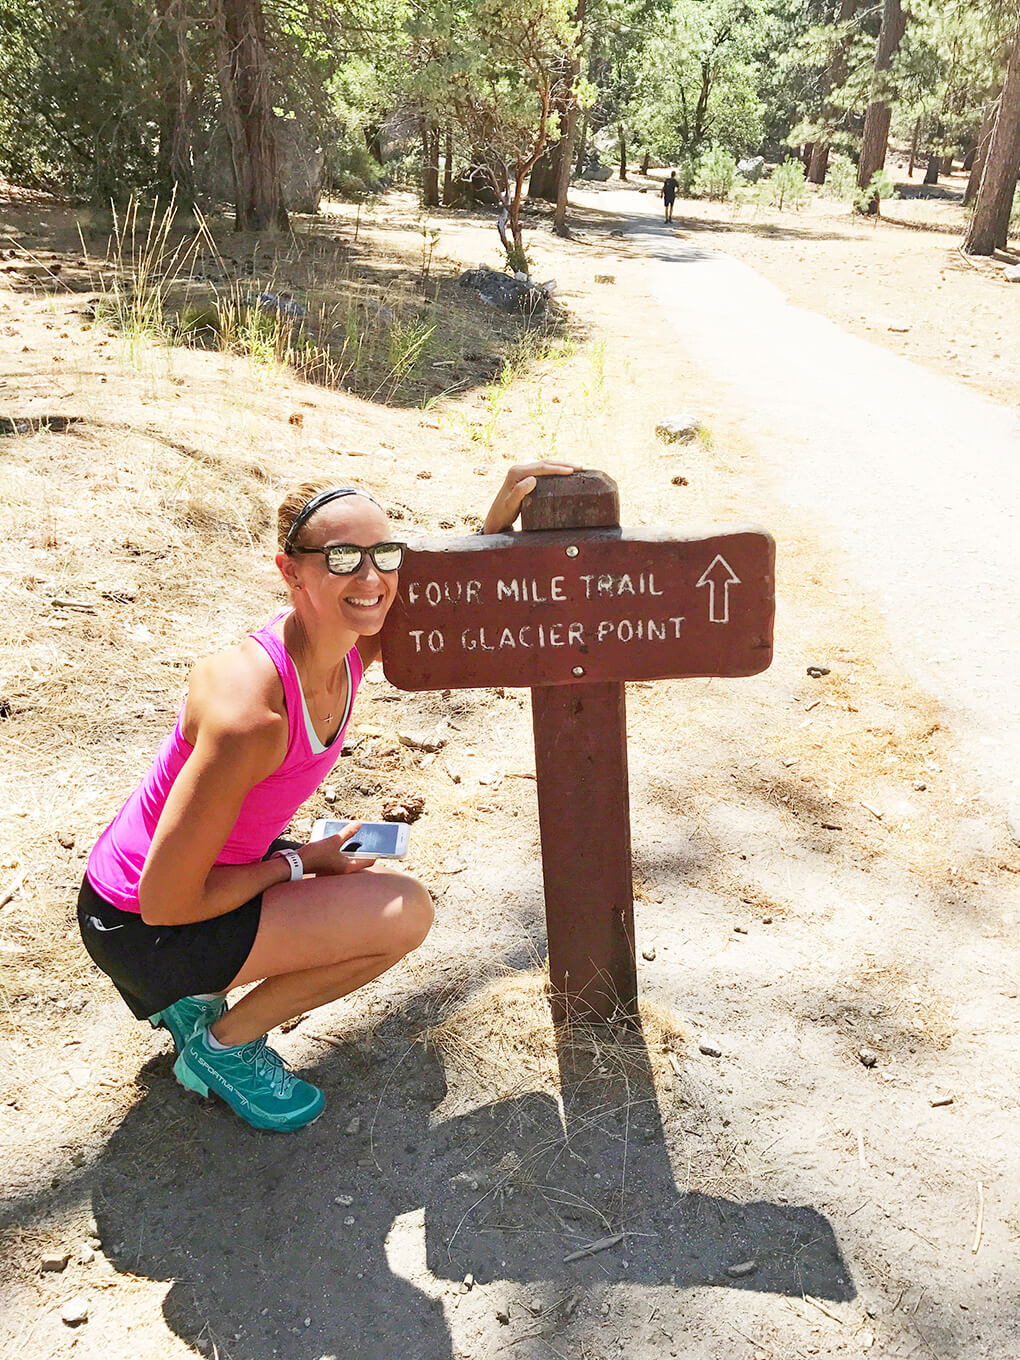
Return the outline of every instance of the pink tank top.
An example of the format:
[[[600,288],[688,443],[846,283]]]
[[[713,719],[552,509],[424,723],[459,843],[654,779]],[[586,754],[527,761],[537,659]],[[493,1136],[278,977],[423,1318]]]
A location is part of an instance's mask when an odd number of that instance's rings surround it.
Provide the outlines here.
[[[319,754],[312,747],[306,726],[303,698],[294,664],[272,626],[281,615],[251,636],[263,647],[275,665],[282,681],[289,726],[288,746],[284,760],[272,774],[249,790],[236,822],[216,860],[215,864],[240,864],[260,861],[275,838],[288,826],[295,811],[313,793],[338,760],[355,695],[362,679],[363,665],[356,647],[347,654],[348,700],[343,723],[332,743]],[[183,706],[173,730],[162,743],[147,775],[97,841],[87,862],[87,876],[96,891],[116,908],[138,913],[138,883],[163,808],[174,781],[194,748],[182,736]]]

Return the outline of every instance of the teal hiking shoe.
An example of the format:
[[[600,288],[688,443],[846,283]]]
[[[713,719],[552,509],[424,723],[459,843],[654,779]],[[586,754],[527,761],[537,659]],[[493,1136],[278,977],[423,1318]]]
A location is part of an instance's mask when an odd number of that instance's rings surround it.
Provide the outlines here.
[[[207,1041],[207,1030],[201,1030],[184,1047],[174,1065],[174,1075],[183,1086],[203,1096],[216,1093],[249,1125],[262,1130],[289,1131],[301,1128],[314,1121],[322,1111],[325,1101],[322,1090],[292,1075],[283,1060],[268,1044],[265,1036],[245,1044],[218,1050],[211,1049]]]
[[[155,1028],[163,1027],[169,1031],[179,1054],[194,1036],[217,1021],[228,1010],[226,997],[207,999],[195,997],[185,997],[163,1010],[149,1017],[149,1023]]]

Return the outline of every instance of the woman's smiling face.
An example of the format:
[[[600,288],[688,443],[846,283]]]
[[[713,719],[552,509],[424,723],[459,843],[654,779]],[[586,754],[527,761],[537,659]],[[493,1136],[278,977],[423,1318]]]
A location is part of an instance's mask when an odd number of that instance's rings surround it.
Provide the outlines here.
[[[397,591],[399,573],[380,571],[366,553],[359,569],[351,575],[334,575],[329,571],[323,554],[303,552],[278,556],[277,563],[291,587],[300,591],[322,622],[339,622],[342,627],[360,635],[372,635],[379,632]],[[338,544],[347,544],[365,548],[393,541],[389,522],[380,507],[363,495],[351,495],[329,502],[313,514],[301,530],[297,547],[318,549]]]

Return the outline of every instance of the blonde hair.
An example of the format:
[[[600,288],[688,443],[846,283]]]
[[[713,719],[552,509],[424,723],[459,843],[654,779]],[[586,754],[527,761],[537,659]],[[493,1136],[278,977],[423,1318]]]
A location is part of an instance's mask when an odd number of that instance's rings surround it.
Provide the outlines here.
[[[277,511],[278,545],[281,551],[285,550],[286,541],[291,528],[304,506],[317,495],[335,485],[329,480],[303,482],[291,488],[279,506]]]

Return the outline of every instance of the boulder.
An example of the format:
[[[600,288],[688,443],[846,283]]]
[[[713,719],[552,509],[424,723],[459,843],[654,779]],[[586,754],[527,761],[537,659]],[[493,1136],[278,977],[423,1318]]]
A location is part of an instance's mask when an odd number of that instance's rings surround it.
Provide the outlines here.
[[[247,304],[250,308],[259,310],[264,313],[269,313],[293,320],[299,320],[308,316],[308,308],[303,304],[284,295],[280,295],[270,292],[263,292],[254,297],[248,299]]]
[[[661,421],[656,427],[655,433],[659,439],[666,443],[687,443],[692,441],[697,437],[700,430],[701,424],[697,417],[689,414],[676,414]]]
[[[765,159],[761,156],[756,156],[738,161],[736,167],[739,174],[746,180],[752,183],[756,182],[762,177],[765,167]]]
[[[474,290],[485,303],[505,311],[521,313],[526,316],[540,315],[546,310],[550,291],[548,285],[536,285],[528,280],[499,273],[484,266],[476,270],[465,271],[458,279],[459,286]]]
[[[1014,264],[1006,267],[1003,272],[1003,276],[1006,281],[1012,283],[1020,283],[1020,264]]]
[[[602,182],[609,180],[612,175],[612,168],[601,163],[594,152],[588,151],[585,156],[581,171],[581,178],[586,180]]]

